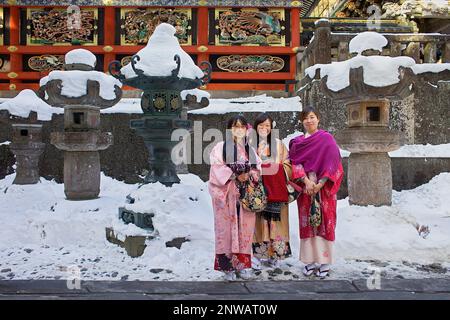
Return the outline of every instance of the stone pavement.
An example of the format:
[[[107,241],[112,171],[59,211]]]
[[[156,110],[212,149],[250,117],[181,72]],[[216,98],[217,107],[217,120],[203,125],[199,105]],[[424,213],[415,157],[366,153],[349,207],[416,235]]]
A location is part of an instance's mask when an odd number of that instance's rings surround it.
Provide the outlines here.
[[[194,282],[152,281],[81,281],[78,289],[70,289],[66,280],[0,280],[0,300],[15,300],[30,299],[34,300],[61,299],[74,299],[101,300],[105,299],[136,300],[276,300],[384,300],[409,300],[413,299],[428,300],[450,300],[450,279],[446,278],[428,279],[381,279],[379,289],[369,289],[367,279],[349,280],[311,280],[289,281],[262,281],[222,282],[202,281]]]

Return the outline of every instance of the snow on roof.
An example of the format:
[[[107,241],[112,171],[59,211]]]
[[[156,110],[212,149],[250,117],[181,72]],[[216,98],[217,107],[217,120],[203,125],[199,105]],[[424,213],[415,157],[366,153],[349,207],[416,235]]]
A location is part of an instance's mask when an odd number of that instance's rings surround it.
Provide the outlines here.
[[[187,113],[196,114],[223,114],[231,112],[276,112],[285,111],[300,112],[302,109],[302,105],[300,101],[300,97],[297,96],[289,98],[276,98],[270,97],[265,94],[257,96],[231,99],[211,99],[208,107],[190,111]]]
[[[209,99],[211,95],[206,91],[202,90],[196,88],[196,89],[189,90],[185,90],[181,91],[181,96],[182,100],[186,100],[187,95],[192,95],[196,96],[197,102],[200,102],[203,97]]]
[[[395,84],[399,82],[399,67],[410,67],[416,64],[413,58],[407,57],[367,56],[358,55],[346,61],[334,62],[330,64],[316,64],[306,69],[305,72],[311,79],[315,76],[316,69],[320,69],[320,77],[322,78],[328,75],[327,86],[331,91],[338,91],[350,85],[349,76],[350,69],[353,69],[363,67],[364,73],[364,83],[376,87],[381,87]]]
[[[60,71],[59,70],[50,72],[47,79],[41,79],[40,84],[52,80],[62,80],[62,87],[61,94],[68,97],[79,97],[87,94],[87,80],[91,80],[99,82],[100,86],[100,95],[103,99],[112,100],[116,98],[114,87],[116,85],[122,88],[122,83],[113,77],[102,72],[96,71],[81,71],[77,70],[65,71]]]
[[[415,74],[419,74],[427,72],[439,73],[445,70],[450,70],[450,63],[424,63],[422,64],[417,64],[411,67],[411,68]]]
[[[27,118],[32,110],[37,113],[37,119],[41,121],[51,121],[53,113],[64,113],[63,109],[57,108],[52,107],[39,98],[35,93],[35,92],[29,89],[25,89],[20,92],[16,97],[7,100],[0,105],[0,110],[7,110],[12,115],[18,116],[23,118]]]
[[[173,69],[176,69],[177,65],[174,59],[175,54],[179,55],[181,62],[179,76],[192,79],[201,78],[204,76],[203,71],[197,66],[195,64],[192,59],[181,47],[175,35],[175,28],[171,25],[166,23],[162,23],[155,28],[155,29],[146,46],[137,53],[141,60],[136,63],[135,67],[144,71],[144,74],[148,76],[170,76]],[[131,63],[121,68],[121,73],[125,75],[126,78],[132,78],[136,76],[132,68]]]
[[[77,63],[91,65],[89,66],[95,67],[96,63],[96,57],[93,53],[88,50],[84,49],[76,49],[69,51],[65,56],[65,63],[68,64],[72,64]]]
[[[360,54],[364,51],[370,49],[376,50],[381,52],[383,47],[384,47],[388,44],[388,40],[382,35],[376,32],[370,31],[360,33],[353,38],[349,43],[349,53],[356,53]]]

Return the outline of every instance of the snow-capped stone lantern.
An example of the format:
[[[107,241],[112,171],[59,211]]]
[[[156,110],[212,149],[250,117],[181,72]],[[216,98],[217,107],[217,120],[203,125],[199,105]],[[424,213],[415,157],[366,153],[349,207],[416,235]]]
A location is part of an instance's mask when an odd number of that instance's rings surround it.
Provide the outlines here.
[[[45,145],[42,141],[42,124],[37,124],[37,115],[34,111],[30,116],[31,121],[36,123],[21,124],[21,123],[12,125],[12,143],[10,147],[11,152],[16,156],[16,162],[17,166],[16,171],[16,176],[12,184],[24,185],[29,184],[35,184],[39,182],[39,158],[43,151],[44,151]]]
[[[361,205],[391,205],[392,199],[392,182],[391,159],[387,153],[398,149],[403,143],[403,133],[389,129],[389,111],[390,100],[402,100],[411,94],[412,82],[414,75],[410,67],[416,63],[411,57],[397,57],[381,56],[382,48],[386,46],[388,42],[384,36],[375,32],[363,32],[353,38],[349,44],[350,53],[357,53],[349,60],[327,64],[317,64],[305,70],[310,82],[320,79],[323,92],[336,102],[344,103],[346,107],[348,128],[338,132],[335,136],[340,147],[351,152],[348,162],[348,191],[350,204]]]
[[[64,150],[64,182],[66,198],[70,200],[82,200],[98,198],[100,190],[100,160],[99,151],[108,148],[113,142],[112,134],[108,132],[100,132],[100,110],[111,107],[120,101],[122,96],[121,83],[114,78],[102,72],[95,71],[96,57],[90,51],[83,49],[76,49],[66,53],[64,71],[52,71],[47,77],[42,79],[39,94],[44,101],[53,106],[64,108],[64,132],[52,132],[51,137],[51,143],[59,149]]]
[[[171,140],[171,135],[174,130],[179,128],[189,130],[192,126],[191,121],[180,117],[183,107],[183,103],[180,95],[181,91],[194,89],[207,83],[210,79],[211,67],[208,62],[201,62],[203,70],[196,66],[191,58],[180,46],[175,34],[175,29],[171,24],[161,23],[155,29],[146,46],[131,58],[131,62],[122,68],[120,62],[114,60],[109,66],[110,73],[124,84],[144,91],[141,100],[141,105],[144,115],[141,119],[131,120],[130,127],[142,136],[149,153],[149,172],[145,178],[144,183],[160,182],[168,187],[180,182],[176,172],[176,168],[171,158],[172,148],[180,142]]]

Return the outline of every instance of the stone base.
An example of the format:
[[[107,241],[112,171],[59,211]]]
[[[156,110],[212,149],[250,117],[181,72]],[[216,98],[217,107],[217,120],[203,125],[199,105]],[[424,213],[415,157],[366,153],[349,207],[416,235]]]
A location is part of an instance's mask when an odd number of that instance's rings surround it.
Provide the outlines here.
[[[351,153],[348,162],[348,181],[349,203],[355,205],[359,205],[363,206],[370,205],[378,206],[387,205],[391,205],[392,201],[392,182],[391,159],[387,153]]]
[[[123,236],[124,240],[119,240],[119,234],[115,232],[112,228],[106,227],[106,237],[108,241],[121,247],[125,249],[127,253],[130,257],[137,257],[141,256],[144,252],[146,247],[145,241],[150,240],[154,238],[153,236]]]
[[[98,151],[86,152],[73,152],[65,151],[64,158],[64,181],[65,193],[68,200],[85,200],[97,198],[100,192],[100,159]]]
[[[40,179],[39,170],[39,159],[44,149],[45,145],[44,143],[16,144],[13,143],[10,148],[12,152],[16,157],[16,161],[17,167],[16,172],[16,176],[12,184],[23,185],[34,184],[38,183]]]

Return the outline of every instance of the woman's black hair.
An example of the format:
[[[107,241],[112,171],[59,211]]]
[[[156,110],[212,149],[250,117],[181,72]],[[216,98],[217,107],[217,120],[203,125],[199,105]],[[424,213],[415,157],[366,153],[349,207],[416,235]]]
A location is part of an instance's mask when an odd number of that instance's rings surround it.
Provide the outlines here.
[[[223,147],[223,152],[222,156],[224,161],[228,164],[232,162],[237,162],[237,147],[235,142],[231,135],[227,132]],[[230,118],[227,123],[227,129],[229,130],[239,122],[243,125],[248,126],[248,121],[244,116],[240,115],[235,115]],[[247,137],[245,140],[245,148],[246,154],[252,167],[256,167],[256,155],[257,154],[253,155],[253,151],[250,155],[250,149]]]
[[[300,121],[303,122],[305,120],[309,113],[313,112],[320,121],[321,116],[318,110],[316,109],[312,106],[306,106],[302,111],[300,114]]]
[[[260,140],[260,137],[257,131],[257,129],[258,125],[268,120],[270,121],[270,128],[271,130],[267,137],[267,141],[269,148],[269,157],[273,157],[274,160],[276,158],[277,148],[275,137],[272,138],[273,120],[268,113],[265,112],[260,114],[255,118],[254,125],[253,127],[256,132],[256,148],[258,148]],[[274,146],[274,153],[272,156],[272,146]]]
[[[248,123],[248,122],[244,116],[240,115],[235,115],[230,118],[227,123],[227,129],[230,129],[239,122],[243,125],[247,125]]]

